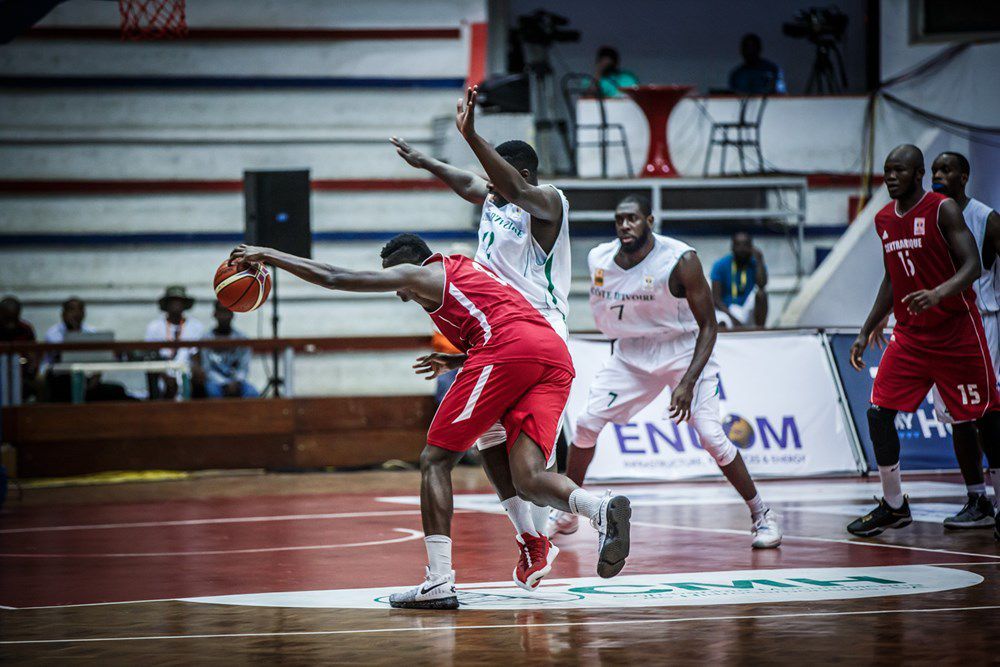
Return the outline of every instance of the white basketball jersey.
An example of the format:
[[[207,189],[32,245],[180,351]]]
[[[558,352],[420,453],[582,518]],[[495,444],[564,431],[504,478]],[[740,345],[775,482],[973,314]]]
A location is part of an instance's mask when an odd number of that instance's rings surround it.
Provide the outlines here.
[[[995,260],[991,268],[984,270],[981,276],[974,284],[979,310],[985,313],[990,313],[1000,311],[1000,261]],[[981,258],[982,255],[988,217],[992,210],[986,205],[971,197],[963,211],[964,218],[975,239]]]
[[[568,313],[568,298],[571,276],[569,229],[569,204],[564,194],[554,186],[548,184],[558,192],[562,203],[562,217],[559,233],[550,253],[546,254],[531,234],[531,214],[511,202],[499,208],[488,198],[484,204],[479,229],[479,243],[475,260],[491,269],[518,289],[533,306],[549,319],[555,316],[565,320]]]
[[[654,234],[654,247],[640,263],[629,269],[622,269],[614,260],[621,244],[617,240],[594,247],[588,257],[591,283],[590,290],[590,303],[597,326],[602,333],[612,339],[644,337],[668,340],[698,331],[698,325],[685,298],[677,298],[670,293],[668,281],[681,256],[694,249],[689,245],[670,237]]]

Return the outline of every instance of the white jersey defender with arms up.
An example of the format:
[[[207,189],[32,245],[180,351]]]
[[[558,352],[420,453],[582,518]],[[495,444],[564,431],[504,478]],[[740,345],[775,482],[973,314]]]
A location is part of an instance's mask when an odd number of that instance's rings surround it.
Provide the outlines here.
[[[742,459],[721,426],[719,399],[719,368],[713,352],[718,327],[712,293],[694,249],[681,241],[653,233],[649,202],[640,197],[625,197],[614,214],[618,240],[595,247],[588,256],[591,281],[590,304],[599,330],[615,341],[613,354],[591,383],[586,409],[576,420],[576,438],[570,449],[566,475],[583,482],[599,435],[608,423],[625,424],[670,386],[671,400],[666,417],[680,421],[689,420],[706,452],[711,455],[751,509],[753,547],[766,548],[779,546],[782,535],[775,518],[762,501]],[[554,524],[555,533],[572,533],[578,523],[563,513]]]

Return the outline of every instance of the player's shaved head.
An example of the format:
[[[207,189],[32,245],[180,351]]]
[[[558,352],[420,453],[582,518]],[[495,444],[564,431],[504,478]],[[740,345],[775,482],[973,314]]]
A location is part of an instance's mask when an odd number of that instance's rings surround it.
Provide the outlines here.
[[[618,204],[618,207],[628,204],[633,204],[637,206],[640,213],[644,216],[650,216],[652,213],[650,199],[644,195],[638,194],[630,194],[622,199]]]
[[[414,233],[402,233],[392,238],[382,249],[380,255],[384,269],[401,264],[421,264],[433,254],[424,240]]]
[[[886,161],[892,161],[901,162],[915,169],[922,169],[924,165],[924,157],[922,151],[917,146],[910,144],[902,144],[893,149],[889,154]]]
[[[502,143],[496,147],[497,153],[516,169],[519,171],[527,171],[529,174],[529,181],[537,178],[537,173],[539,162],[537,154],[533,148],[526,142],[519,140],[510,140]]]

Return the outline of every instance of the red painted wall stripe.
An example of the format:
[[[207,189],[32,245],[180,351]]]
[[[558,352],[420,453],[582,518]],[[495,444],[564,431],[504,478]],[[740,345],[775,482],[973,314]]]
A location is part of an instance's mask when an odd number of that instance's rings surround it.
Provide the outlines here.
[[[188,31],[187,41],[334,41],[367,40],[434,39],[459,39],[462,31],[456,27],[440,27],[436,28],[344,28],[340,29],[242,28],[232,29],[194,28]],[[121,31],[117,28],[83,27],[52,27],[30,29],[18,39],[102,40],[121,40]]]
[[[32,180],[0,179],[0,194],[13,195],[58,194],[163,194],[243,192],[243,180]],[[344,191],[424,191],[447,190],[447,186],[435,179],[313,179],[312,184],[313,191],[321,192]],[[854,174],[812,174],[807,176],[808,186],[814,188],[855,188],[861,186],[861,176]],[[874,176],[873,185],[878,186],[882,184],[882,176]]]
[[[486,76],[486,68],[488,37],[488,25],[484,22],[476,22],[469,25],[470,38],[468,75],[466,83],[467,87],[476,85],[484,80]]]

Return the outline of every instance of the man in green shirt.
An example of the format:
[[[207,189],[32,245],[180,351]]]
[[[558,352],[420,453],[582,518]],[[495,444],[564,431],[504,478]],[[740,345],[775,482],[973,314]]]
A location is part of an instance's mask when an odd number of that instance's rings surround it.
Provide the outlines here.
[[[606,98],[619,97],[624,94],[618,88],[623,87],[638,85],[639,81],[633,72],[620,69],[619,65],[620,59],[617,50],[609,46],[602,46],[597,53],[595,72],[595,78],[598,82],[602,96]]]

